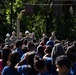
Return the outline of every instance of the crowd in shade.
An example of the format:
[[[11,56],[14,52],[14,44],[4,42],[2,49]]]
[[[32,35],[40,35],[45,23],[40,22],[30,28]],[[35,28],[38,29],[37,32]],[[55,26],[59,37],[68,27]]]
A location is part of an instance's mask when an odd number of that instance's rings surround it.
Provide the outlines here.
[[[20,37],[16,37],[16,34],[14,30],[12,33],[12,34],[11,36],[8,32],[6,35],[6,36],[5,40],[4,40],[0,38],[0,75],[76,75],[76,41],[72,41],[72,42],[68,40],[60,40],[56,38],[55,33],[55,32],[50,33],[50,37],[46,36],[46,34],[44,33],[42,34],[42,38],[38,40],[37,39],[34,32],[30,33],[27,29],[25,32],[25,37],[23,37],[23,35],[20,31],[19,36]]]

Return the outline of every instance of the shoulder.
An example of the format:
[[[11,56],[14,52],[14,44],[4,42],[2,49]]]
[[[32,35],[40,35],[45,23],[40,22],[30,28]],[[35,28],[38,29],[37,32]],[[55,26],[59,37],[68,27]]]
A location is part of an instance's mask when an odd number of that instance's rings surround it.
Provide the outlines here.
[[[51,75],[53,74],[44,73],[42,74],[36,74],[39,75]]]
[[[9,66],[6,66],[2,69],[9,69]]]
[[[21,59],[24,59],[22,58],[26,57],[27,53],[26,53],[22,55]]]
[[[8,65],[7,67],[6,65],[3,69],[1,74],[4,75],[9,69]]]
[[[30,70],[30,66],[26,65],[21,65],[23,66],[19,66],[17,70],[18,73],[20,74],[24,74],[25,75],[26,74],[27,75],[28,73],[29,68]]]

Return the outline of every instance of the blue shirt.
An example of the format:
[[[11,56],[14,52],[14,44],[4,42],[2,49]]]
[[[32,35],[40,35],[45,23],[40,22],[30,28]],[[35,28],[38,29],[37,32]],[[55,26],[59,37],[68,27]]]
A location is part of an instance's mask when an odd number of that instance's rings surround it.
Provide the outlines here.
[[[18,75],[17,71],[16,70],[9,67],[10,66],[5,66],[2,71],[1,75]]]
[[[21,58],[21,60],[25,58],[27,53],[24,53]]]
[[[47,57],[46,60],[48,71],[48,73],[53,75],[57,75],[56,69],[52,64],[52,58],[51,57]]]
[[[19,75],[37,75],[38,74],[34,69],[33,70],[31,66],[29,67],[26,65],[21,65],[23,66],[19,66],[17,71]]]
[[[39,75],[51,75],[53,74],[43,73],[41,74],[36,74]]]
[[[71,68],[70,71],[67,75],[75,75],[73,71],[72,70]]]
[[[76,63],[75,63],[72,68],[71,68],[75,75],[76,75]]]
[[[19,75],[28,75],[28,70],[27,65],[21,65],[23,66],[19,66],[17,71]]]
[[[23,51],[21,49],[17,48],[11,52],[18,52],[20,55],[21,58],[23,54]]]

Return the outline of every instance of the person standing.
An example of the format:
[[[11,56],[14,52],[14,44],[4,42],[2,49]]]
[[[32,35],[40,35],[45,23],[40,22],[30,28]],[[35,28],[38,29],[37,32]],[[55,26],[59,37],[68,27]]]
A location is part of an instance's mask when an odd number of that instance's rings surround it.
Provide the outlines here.
[[[20,31],[19,36],[17,40],[23,40],[22,31],[21,33]]]
[[[6,35],[5,44],[10,45],[12,44],[12,41],[10,39],[10,34],[8,32]]]
[[[26,37],[25,35],[24,40],[25,40],[26,38],[27,42],[32,41],[32,39],[29,35],[30,32],[27,30],[25,32]]]
[[[16,34],[14,30],[12,33],[12,37],[11,35],[10,40],[13,42],[11,43],[15,43],[17,39],[18,38],[14,35]]]

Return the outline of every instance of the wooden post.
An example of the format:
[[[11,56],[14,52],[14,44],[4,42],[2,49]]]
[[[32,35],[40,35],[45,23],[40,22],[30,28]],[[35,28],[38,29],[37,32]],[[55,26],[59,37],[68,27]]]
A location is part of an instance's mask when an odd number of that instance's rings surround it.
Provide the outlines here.
[[[19,37],[20,27],[20,19],[17,19],[17,39]]]
[[[20,27],[20,21],[24,12],[26,11],[24,10],[22,10],[18,16],[17,19],[17,39],[19,37]]]

